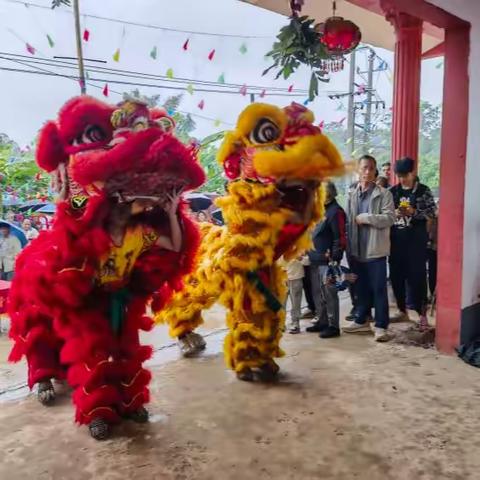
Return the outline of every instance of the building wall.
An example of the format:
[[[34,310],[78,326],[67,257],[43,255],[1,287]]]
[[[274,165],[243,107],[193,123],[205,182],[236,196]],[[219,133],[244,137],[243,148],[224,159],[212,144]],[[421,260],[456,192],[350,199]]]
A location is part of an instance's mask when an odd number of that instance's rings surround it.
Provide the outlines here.
[[[428,0],[428,2],[439,7],[452,14],[471,23],[469,70],[470,79],[469,88],[469,121],[467,145],[466,174],[465,184],[464,241],[462,292],[462,308],[471,312],[474,305],[479,304],[480,300],[480,190],[479,182],[480,178],[480,44],[480,0]],[[456,88],[452,84],[449,88]],[[453,282],[458,280],[452,278]]]

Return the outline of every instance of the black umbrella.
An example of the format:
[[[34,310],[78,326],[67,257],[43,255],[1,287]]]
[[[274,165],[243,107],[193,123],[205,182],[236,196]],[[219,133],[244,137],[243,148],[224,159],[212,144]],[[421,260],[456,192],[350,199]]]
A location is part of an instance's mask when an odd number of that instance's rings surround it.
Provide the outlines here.
[[[205,210],[209,208],[212,204],[212,200],[204,194],[195,193],[185,194],[185,199],[189,204],[191,210],[195,212]]]

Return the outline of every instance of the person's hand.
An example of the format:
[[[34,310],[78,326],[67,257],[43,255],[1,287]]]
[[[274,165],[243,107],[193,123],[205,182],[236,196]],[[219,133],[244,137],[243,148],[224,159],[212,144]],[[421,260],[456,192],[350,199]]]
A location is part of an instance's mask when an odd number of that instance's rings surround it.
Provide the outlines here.
[[[416,210],[412,207],[410,206],[405,209],[406,215],[407,216],[412,216],[414,215]]]
[[[172,194],[167,194],[168,201],[166,203],[164,208],[167,214],[171,216],[176,214],[181,197],[181,193],[176,193]]]
[[[359,216],[358,214],[355,220],[357,225],[361,225],[366,224],[368,223],[365,217],[361,214]]]

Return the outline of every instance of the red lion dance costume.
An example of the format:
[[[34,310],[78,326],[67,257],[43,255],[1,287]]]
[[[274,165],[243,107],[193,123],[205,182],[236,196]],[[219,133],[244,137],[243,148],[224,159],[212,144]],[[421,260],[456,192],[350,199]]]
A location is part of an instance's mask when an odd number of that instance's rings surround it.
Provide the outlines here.
[[[143,405],[149,401],[148,385],[152,375],[141,364],[153,354],[151,347],[139,344],[139,330],[149,330],[153,322],[145,313],[147,303],[153,292],[158,292],[157,301],[164,303],[164,296],[181,287],[180,278],[190,271],[199,240],[196,226],[185,216],[183,202],[179,201],[181,192],[201,186],[205,176],[197,161],[194,149],[184,145],[172,135],[173,121],[161,110],[150,109],[140,102],[131,100],[114,107],[88,97],[70,99],[60,112],[57,122],[48,122],[40,132],[37,154],[38,165],[55,176],[61,193],[53,228],[32,242],[19,256],[9,302],[9,313],[12,324],[10,335],[14,342],[10,357],[11,362],[27,357],[29,386],[39,385],[39,401],[50,404],[55,395],[51,379],[67,379],[72,388],[77,423],[89,425],[92,436],[98,439],[106,438],[111,424],[126,418],[145,422],[149,416]]]

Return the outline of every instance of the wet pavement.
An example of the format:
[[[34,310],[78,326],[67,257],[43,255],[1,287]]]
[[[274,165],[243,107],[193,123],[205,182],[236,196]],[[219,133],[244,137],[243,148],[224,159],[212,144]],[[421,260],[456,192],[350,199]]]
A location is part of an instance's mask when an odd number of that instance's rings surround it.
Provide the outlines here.
[[[9,366],[4,363],[8,343],[0,339],[0,376],[4,400],[0,406],[0,479],[107,480],[127,479],[206,480],[306,480],[321,479],[344,480],[477,480],[480,469],[480,426],[478,370],[453,357],[444,356],[433,350],[388,343],[377,345],[369,335],[343,335],[337,339],[321,340],[315,334],[285,335],[282,345],[287,354],[280,362],[282,373],[275,384],[253,384],[240,382],[225,367],[221,351],[224,334],[222,309],[217,307],[206,313],[207,352],[195,359],[181,359],[164,327],[159,327],[145,338],[155,345],[155,354],[149,365],[153,374],[150,424],[138,425],[128,422],[116,427],[110,440],[99,443],[90,438],[86,428],[73,425],[73,412],[68,393],[59,396],[57,404],[50,408],[41,407],[34,397],[14,393],[25,379],[25,365]]]

